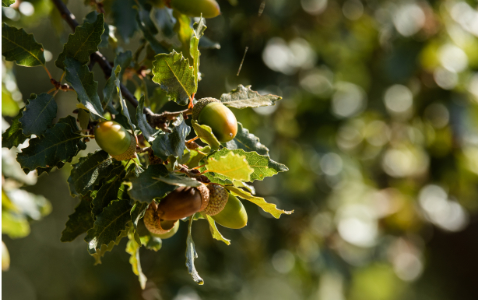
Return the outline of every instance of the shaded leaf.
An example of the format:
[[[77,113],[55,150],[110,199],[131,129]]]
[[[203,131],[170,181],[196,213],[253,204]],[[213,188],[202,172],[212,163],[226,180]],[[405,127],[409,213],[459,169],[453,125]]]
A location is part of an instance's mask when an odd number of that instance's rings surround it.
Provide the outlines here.
[[[219,141],[217,139],[212,132],[212,130],[209,126],[205,125],[202,125],[198,123],[194,119],[193,121],[192,119],[191,124],[197,136],[205,143],[206,143],[211,146],[212,149],[215,150],[219,149],[220,145],[221,145]]]
[[[114,200],[121,200],[125,187],[121,189],[124,176],[125,176],[125,170],[123,165],[117,164],[111,171],[109,174],[110,175],[101,186],[92,202],[92,213],[94,217],[101,213],[104,208],[107,207],[110,202]]]
[[[2,147],[6,147],[6,148],[10,149],[13,147],[17,147],[18,145],[23,143],[28,137],[24,135],[23,134],[21,125],[20,121],[19,121],[22,116],[23,109],[13,120],[11,125],[10,126],[2,135]]]
[[[186,265],[188,269],[189,274],[191,275],[194,281],[200,285],[204,285],[204,280],[200,277],[195,267],[194,262],[195,258],[199,257],[198,256],[196,251],[194,242],[192,238],[192,228],[193,218],[189,218],[188,234],[186,242],[187,247],[186,252]]]
[[[93,73],[91,73],[86,65],[81,65],[81,63],[77,61],[70,58],[65,58],[64,63],[66,70],[66,75],[65,79],[71,86],[77,94],[78,99],[80,103],[84,105],[91,113],[98,117],[103,118],[103,110],[100,99],[97,92],[98,82],[93,80]]]
[[[138,29],[138,24],[136,20],[136,16],[137,12],[135,8],[137,4],[134,0],[115,0],[113,3],[111,8],[114,26],[116,27],[119,34],[126,43],[128,43],[130,39]]]
[[[223,175],[232,180],[246,181],[250,181],[251,175],[254,171],[249,165],[246,159],[245,155],[241,155],[237,153],[227,152],[226,155],[218,157],[208,157],[206,167],[207,172],[212,172]]]
[[[126,68],[130,66],[132,59],[132,55],[131,51],[125,51],[127,52],[118,53],[114,61],[114,65],[110,76],[107,81],[103,90],[103,101],[104,105],[110,107],[112,101],[116,91],[119,89],[120,83]],[[113,108],[113,113],[116,113],[116,109]]]
[[[143,202],[135,202],[131,210],[131,218],[134,228],[136,228],[141,218],[143,218],[144,215],[148,206],[148,204]]]
[[[62,52],[59,56],[55,63],[58,68],[62,69],[66,68],[65,59],[70,58],[77,61],[81,65],[86,65],[90,59],[90,55],[98,50],[98,46],[101,41],[101,37],[104,31],[104,18],[103,14],[98,14],[95,10],[86,16],[83,24],[76,27],[74,33],[69,35],[67,43],[65,44]]]
[[[115,242],[122,231],[127,229],[127,224],[131,221],[130,216],[131,205],[125,200],[115,200],[110,203],[97,217],[92,228],[87,233],[85,240],[88,244],[88,250],[90,254],[96,253],[100,249],[102,245],[108,245],[112,242]]]
[[[66,162],[70,162],[73,157],[77,155],[79,151],[85,149],[86,145],[80,140],[83,138],[79,133],[75,119],[71,116],[62,119],[56,124],[45,132],[44,136],[33,139],[31,139],[27,148],[22,149],[22,153],[18,154],[17,159],[26,173],[37,168],[49,168]],[[75,124],[73,128],[70,124]]]
[[[97,248],[95,253],[90,253],[90,255],[94,257],[95,261],[95,265],[100,264],[101,264],[101,258],[107,253],[105,252],[112,251],[113,247],[117,245],[118,245],[123,238],[127,236],[129,229],[130,224],[127,224],[126,229],[121,231],[120,232],[117,237],[116,240],[112,241],[107,245],[104,244],[100,246],[102,247]]]
[[[266,106],[275,105],[275,102],[282,99],[282,97],[269,94],[270,95],[260,95],[258,92],[251,90],[251,86],[247,86],[239,85],[237,88],[228,93],[221,94],[220,100],[224,105],[235,108],[258,107]]]
[[[88,154],[88,156],[80,158],[79,162],[74,165],[68,180],[71,194],[72,196],[85,195],[95,187],[104,178],[110,174],[112,170],[119,164],[106,152],[102,150],[99,150],[95,152]]]
[[[246,200],[250,201],[255,204],[262,208],[265,212],[269,213],[274,217],[277,219],[283,214],[292,214],[294,210],[290,211],[287,211],[278,209],[276,205],[271,203],[267,203],[264,198],[258,197],[256,197],[252,195],[248,192],[232,186],[226,186],[227,189],[234,195]]]
[[[160,177],[154,178],[154,179],[161,181],[170,185],[174,185],[179,187],[184,186],[196,187],[201,185],[203,183],[201,183],[196,180],[185,175],[173,175],[171,173],[169,177]]]
[[[139,104],[137,108],[136,109],[136,118],[138,126],[141,131],[146,139],[150,142],[154,139],[153,136],[156,131],[151,127],[147,121],[145,114],[143,113],[144,105],[144,97],[142,97],[139,102]]]
[[[259,138],[254,135],[250,133],[248,129],[244,128],[242,124],[238,121],[238,128],[237,133],[234,139],[222,145],[231,150],[242,149],[247,152],[251,152],[254,151],[261,155],[269,155],[269,149],[262,144],[261,145]]]
[[[144,290],[146,286],[146,283],[147,279],[143,272],[141,267],[139,254],[139,250],[141,246],[142,245],[138,244],[134,238],[134,234],[132,230],[130,230],[128,234],[129,241],[128,242],[126,246],[126,252],[130,254],[131,255],[129,261],[132,266],[133,272],[137,275],[142,289]]]
[[[150,12],[144,9],[145,5],[150,5],[144,2],[144,5],[141,5],[137,13],[135,18],[139,28],[143,33],[144,37],[149,44],[155,54],[166,53],[170,52],[154,37],[159,32],[150,17]]]
[[[154,73],[153,81],[159,84],[163,90],[165,90],[170,99],[181,105],[187,105],[193,93],[195,92],[196,88],[194,81],[193,68],[189,66],[188,60],[184,58],[182,54],[178,53],[173,50],[173,52],[169,54],[157,54],[153,63],[153,75]]]
[[[32,34],[27,34],[24,30],[9,26],[3,22],[2,27],[2,54],[7,61],[15,61],[18,65],[30,67],[41,65],[45,65],[44,51],[42,45],[36,42]]]
[[[169,178],[169,173],[164,165],[150,165],[147,169],[136,178],[136,177],[131,180],[132,186],[131,190],[129,190],[129,195],[134,199],[138,201],[150,203],[154,198],[162,198],[175,189],[176,189],[176,186],[167,184],[154,178],[164,177]]]
[[[19,121],[22,125],[23,134],[27,136],[34,134],[38,136],[42,134],[52,122],[56,116],[57,112],[57,105],[54,99],[53,95],[44,93],[39,95],[32,99],[29,99],[25,109],[22,116]]]
[[[186,124],[180,115],[182,122],[177,126],[173,128],[171,133],[161,133],[157,135],[152,144],[152,148],[154,152],[154,154],[163,160],[167,160],[168,156],[182,157],[186,148],[185,144],[186,138],[190,132],[191,128]]]
[[[109,42],[108,40],[110,33],[109,25],[105,22],[104,23],[104,30],[101,36],[101,41],[99,45],[98,44],[98,48],[104,48],[108,47]]]
[[[75,209],[74,213],[70,214],[65,228],[62,233],[61,240],[63,242],[70,242],[83,233],[87,232],[91,228],[93,227],[94,221],[91,213],[91,209],[90,205],[91,197],[87,196],[82,197],[80,202]]]
[[[224,242],[226,245],[230,245],[231,243],[229,239],[224,238],[220,232],[218,230],[214,220],[211,216],[204,214],[202,214],[207,220],[208,221],[210,230],[213,238],[220,241]]]

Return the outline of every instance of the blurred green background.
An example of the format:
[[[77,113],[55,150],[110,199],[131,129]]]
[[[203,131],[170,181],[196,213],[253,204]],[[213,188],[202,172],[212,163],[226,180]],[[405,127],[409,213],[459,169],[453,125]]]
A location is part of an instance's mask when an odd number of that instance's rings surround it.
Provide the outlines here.
[[[94,266],[82,237],[71,243],[60,243],[60,236],[65,223],[79,201],[70,196],[66,180],[69,174],[69,167],[39,177],[36,184],[22,186],[25,191],[44,196],[51,204],[51,213],[31,224],[31,234],[18,240],[3,234],[3,240],[10,252],[11,266],[3,275],[3,299],[15,300],[46,299],[170,299],[179,300],[218,299],[419,300],[478,299],[478,133],[478,5],[476,1],[296,0],[270,0],[230,1],[220,0],[222,15],[207,21],[206,37],[221,44],[221,49],[202,50],[201,63],[202,78],[196,98],[208,96],[217,97],[243,83],[260,92],[280,95],[284,98],[276,106],[257,109],[234,110],[237,118],[269,148],[272,158],[287,165],[291,170],[254,184],[258,195],[286,210],[294,210],[294,214],[275,220],[248,201],[244,201],[249,217],[249,226],[240,230],[220,229],[224,236],[232,240],[230,247],[212,239],[206,221],[198,221],[193,233],[199,257],[195,265],[205,282],[204,286],[195,285],[185,267],[186,226],[183,222],[177,235],[163,242],[163,248],[157,253],[141,248],[142,268],[149,280],[143,292],[124,252],[126,240],[105,256],[101,265]],[[62,74],[53,64],[70,32],[49,0],[17,1],[13,8],[2,8],[3,21],[26,30],[42,43],[50,60],[47,64],[55,79]],[[23,68],[3,62],[2,111],[5,121],[10,122],[29,95],[47,91],[51,86],[43,68]],[[59,110],[58,118],[71,114],[76,105],[75,92],[61,93],[56,98]],[[69,1],[68,6],[79,21],[94,8],[79,1]],[[157,10],[152,15],[163,29],[158,39],[171,39],[171,26]],[[127,45],[120,37],[117,43],[124,49],[136,50],[142,36],[138,31]],[[18,188],[15,176],[4,174],[4,188]],[[93,70],[102,90],[106,79],[96,64]],[[15,153],[2,148],[3,168]],[[113,60],[113,50],[101,49],[108,59]],[[246,46],[247,52],[239,76],[237,74]],[[82,155],[97,148],[92,141]],[[35,179],[17,179],[33,184]],[[136,88],[129,80],[128,86],[133,92]],[[109,24],[112,18],[106,10]]]

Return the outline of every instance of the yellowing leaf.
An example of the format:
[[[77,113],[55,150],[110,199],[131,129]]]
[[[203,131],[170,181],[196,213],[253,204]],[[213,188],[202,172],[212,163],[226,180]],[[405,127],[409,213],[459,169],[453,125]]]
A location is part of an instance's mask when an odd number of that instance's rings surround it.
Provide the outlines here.
[[[203,213],[203,217],[207,218],[207,219],[209,223],[209,227],[213,238],[220,241],[224,242],[226,245],[230,245],[231,243],[229,239],[224,238],[220,232],[218,230],[214,220],[211,216],[204,214]]]
[[[243,181],[251,181],[250,177],[254,170],[249,165],[246,159],[246,157],[229,151],[226,155],[218,158],[217,159],[213,157],[208,158],[206,166],[207,171],[216,173],[229,177],[227,178]]]
[[[281,214],[290,214],[294,212],[292,211],[287,211],[278,209],[275,204],[269,203],[266,202],[264,198],[258,197],[256,197],[252,195],[248,192],[233,186],[226,186],[226,188],[234,194],[234,195],[244,199],[252,202],[260,207],[266,212],[270,213],[273,217],[278,218],[276,219],[280,218]]]

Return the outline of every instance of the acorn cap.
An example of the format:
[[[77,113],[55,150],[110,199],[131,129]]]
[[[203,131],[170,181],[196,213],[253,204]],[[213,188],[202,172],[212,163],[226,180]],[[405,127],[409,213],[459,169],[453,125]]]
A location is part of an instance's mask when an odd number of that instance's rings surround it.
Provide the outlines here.
[[[215,102],[221,102],[220,100],[213,98],[209,98],[203,98],[199,100],[198,101],[193,107],[192,118],[197,121],[199,117],[200,113],[204,107],[210,103]]]
[[[151,233],[156,234],[163,234],[167,233],[173,229],[175,224],[178,220],[176,220],[172,222],[170,222],[171,226],[168,228],[162,228],[160,216],[157,213],[157,205],[155,201],[152,201],[145,213],[144,218],[144,222],[145,226]]]
[[[209,203],[207,207],[203,210],[204,213],[211,216],[215,215],[222,211],[226,205],[228,200],[229,194],[225,188],[222,185],[218,184],[213,183],[206,185],[209,190]]]
[[[201,207],[199,211],[203,211],[208,205],[209,204],[210,194],[209,190],[206,185],[202,184],[199,186],[195,188],[200,192],[202,200],[201,203]]]
[[[117,155],[111,155],[113,158],[119,161],[130,159],[136,157],[136,146],[137,144],[136,139],[135,137],[131,135],[130,144],[128,148],[124,153]]]

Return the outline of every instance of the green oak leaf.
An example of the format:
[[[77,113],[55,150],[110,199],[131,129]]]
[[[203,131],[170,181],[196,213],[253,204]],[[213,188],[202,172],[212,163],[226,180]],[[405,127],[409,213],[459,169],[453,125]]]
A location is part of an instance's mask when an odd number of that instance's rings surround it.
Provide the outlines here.
[[[255,171],[249,165],[245,155],[242,155],[238,153],[227,152],[224,156],[217,157],[217,156],[209,156],[205,165],[207,172],[213,172],[216,174],[220,174],[232,180],[247,181],[251,181],[251,175]]]
[[[100,99],[97,92],[98,86],[98,82],[93,80],[93,73],[91,73],[86,65],[83,65],[79,62],[71,58],[67,57],[64,61],[66,71],[66,75],[65,79],[77,93],[78,101],[82,104],[93,114],[98,118],[103,118],[103,110]]]
[[[244,128],[242,124],[238,121],[238,128],[237,133],[234,139],[228,142],[223,144],[225,147],[231,150],[242,149],[247,152],[254,151],[261,155],[269,155],[269,149],[262,144],[261,145],[259,138],[254,135],[250,133],[248,129]]]
[[[116,108],[112,107],[112,103],[115,93],[119,88],[121,80],[126,69],[126,68],[130,66],[132,59],[132,55],[131,51],[126,51],[118,54],[115,58],[114,63],[111,74],[107,81],[103,90],[103,104],[105,107],[113,108],[111,111],[116,114]]]
[[[23,116],[19,120],[22,125],[23,134],[27,136],[34,134],[38,136],[42,134],[46,131],[48,127],[56,116],[57,112],[57,105],[54,99],[53,95],[45,93],[39,95],[32,99],[29,99],[26,108],[23,112]]]
[[[196,251],[194,242],[192,238],[192,224],[194,220],[191,216],[189,219],[188,234],[186,242],[187,247],[186,252],[186,265],[188,269],[189,274],[191,275],[193,280],[200,285],[204,285],[204,280],[200,277],[195,267],[194,262],[195,258],[199,257],[198,256]]]
[[[78,108],[78,121],[82,130],[84,131],[88,130],[88,127],[90,119],[90,115],[89,111],[80,108],[79,110]]]
[[[104,31],[104,18],[103,14],[98,14],[95,10],[86,16],[83,24],[76,27],[74,33],[69,35],[68,41],[64,46],[62,53],[59,56],[55,63],[58,68],[65,70],[66,65],[65,60],[67,57],[77,61],[81,65],[86,65],[90,59],[90,55],[98,50],[98,46],[101,42],[101,37]]]
[[[15,3],[15,0],[2,0],[2,6],[7,7]]]
[[[137,108],[136,109],[136,116],[137,124],[139,128],[148,142],[152,142],[154,139],[153,135],[156,133],[156,130],[151,127],[147,121],[145,114],[143,113],[144,107],[144,97],[142,97],[139,102],[139,104]]]
[[[101,36],[101,41],[99,45],[98,44],[98,48],[104,48],[108,47],[109,43],[108,39],[110,35],[110,31],[109,26],[105,21],[104,24],[104,30]]]
[[[166,183],[153,178],[165,177],[169,179],[169,173],[167,169],[164,165],[150,165],[146,170],[137,177],[132,178],[131,181],[132,187],[129,191],[129,195],[134,199],[141,202],[145,202],[149,203],[155,198],[161,199],[177,187]]]
[[[269,94],[270,95],[260,95],[258,92],[251,90],[251,86],[247,86],[239,85],[237,88],[228,93],[221,94],[220,100],[223,104],[230,107],[242,109],[242,108],[253,107],[253,108],[258,107],[266,106],[275,105],[275,102],[282,99],[282,97]]]
[[[183,14],[176,10],[173,10],[173,16],[176,20],[176,23],[173,28],[176,33],[178,38],[181,43],[182,47],[181,46],[181,51],[186,58],[190,58],[190,41],[192,36],[194,32],[193,28],[191,28],[191,21],[188,15]]]
[[[120,241],[125,237],[127,236],[129,229],[131,225],[127,223],[125,230],[121,230],[117,236],[116,240],[112,241],[108,244],[104,244],[97,248],[95,253],[90,253],[90,255],[94,257],[95,261],[95,265],[100,264],[101,264],[101,258],[107,253],[105,252],[111,251],[115,247],[113,246],[119,245]]]
[[[212,130],[209,126],[205,125],[202,125],[198,123],[194,119],[193,121],[192,119],[191,124],[196,134],[203,142],[208,144],[214,150],[220,149],[219,148],[221,144],[217,139],[212,132]]]
[[[126,230],[129,223],[131,223],[130,214],[131,206],[128,200],[114,200],[97,216],[92,228],[88,230],[85,240],[88,244],[88,250],[90,254],[93,254],[100,250],[102,245],[108,245],[112,242],[115,242],[121,231]]]
[[[125,42],[128,43],[130,39],[138,29],[138,25],[136,21],[136,15],[137,13],[135,9],[137,5],[136,1],[132,0],[115,0],[112,5],[111,9],[113,20],[113,24],[116,28],[118,33]]]
[[[255,187],[253,185],[249,184],[246,183],[241,181],[235,180],[233,180],[233,184],[234,186],[239,188],[243,188],[250,192],[253,195],[255,195]]]
[[[61,238],[61,242],[70,242],[77,238],[80,235],[86,232],[93,227],[94,221],[93,217],[92,217],[90,204],[91,202],[91,197],[87,196],[81,197],[81,199],[74,212],[70,215],[65,228],[62,233]]]
[[[52,127],[47,130],[43,136],[31,139],[27,148],[22,149],[22,153],[18,154],[17,159],[26,173],[37,168],[49,168],[66,162],[70,162],[73,157],[77,155],[79,151],[85,149],[86,145],[81,141],[83,137],[81,136],[75,120],[71,115],[62,119]],[[74,123],[74,127],[70,125]]]
[[[190,99],[195,92],[197,88],[195,85],[194,79],[193,68],[189,66],[188,60],[184,58],[182,54],[173,50],[173,52],[168,54],[159,54],[155,56],[155,60],[153,62],[153,81],[159,84],[162,89],[165,90],[170,99],[181,105],[187,105]]]
[[[126,246],[126,252],[130,254],[131,255],[129,261],[132,266],[133,272],[136,276],[137,274],[140,284],[141,288],[144,290],[146,286],[147,277],[144,274],[141,267],[139,254],[139,250],[141,246],[135,239],[133,230],[130,230],[128,234],[128,242]]]
[[[224,242],[226,245],[230,245],[231,243],[229,239],[224,238],[217,228],[217,227],[214,220],[211,216],[204,214],[202,214],[207,220],[208,221],[210,230],[213,238],[220,241]]]
[[[24,30],[9,26],[3,22],[2,27],[2,54],[7,61],[13,61],[22,66],[32,67],[40,65],[45,66],[44,50],[42,45],[36,42],[32,34],[27,34]]]
[[[264,198],[258,197],[256,197],[252,195],[248,192],[233,186],[226,186],[226,187],[232,194],[241,198],[249,201],[257,205],[262,208],[265,212],[269,213],[274,217],[277,219],[283,214],[292,214],[294,210],[290,211],[287,211],[278,209],[276,205],[271,203],[267,203]]]
[[[143,202],[135,202],[135,203],[132,208],[130,213],[132,222],[135,229],[136,229],[141,218],[143,218],[144,215],[148,206],[148,204]]]
[[[264,155],[260,155],[255,152],[246,152],[241,149],[231,150],[224,148],[208,156],[208,159],[212,157],[218,160],[221,156],[225,156],[227,153],[232,152],[238,154],[242,156],[244,155],[250,167],[254,169],[254,171],[250,176],[251,181],[262,180],[267,177],[271,177],[279,172],[283,172],[288,171],[288,168],[284,165],[271,160],[269,156]],[[205,175],[209,177],[210,177],[206,174]]]
[[[13,147],[17,147],[18,145],[23,143],[28,137],[23,134],[20,119],[22,116],[23,110],[21,110],[19,114],[13,119],[12,123],[9,128],[5,129],[7,130],[2,134],[2,147],[6,147],[6,148],[10,149]]]
[[[194,76],[196,90],[195,93],[197,91],[199,76],[200,56],[199,45],[200,39],[204,34],[204,33],[207,28],[205,25],[204,19],[201,17],[199,21],[200,22],[195,23],[194,26],[194,33],[191,37],[190,42],[190,55],[193,60]]]
[[[185,123],[181,114],[179,118],[183,120],[179,125],[173,128],[171,133],[162,132],[158,134],[152,143],[152,147],[154,154],[163,160],[167,160],[168,156],[182,157],[186,148],[185,144],[186,138],[190,132],[191,128]]]
[[[166,53],[170,52],[154,37],[158,32],[158,31],[154,23],[150,17],[150,8],[149,11],[143,8],[146,5],[151,6],[147,3],[143,3],[138,9],[135,19],[139,28],[143,33],[144,38],[149,44],[151,48],[156,54],[162,53]]]
[[[108,177],[105,178],[103,183],[97,192],[92,202],[92,212],[93,216],[99,215],[102,211],[111,201],[116,200],[125,199],[127,196],[126,187],[122,185],[123,179],[126,173],[123,164],[117,164],[111,171]]]
[[[99,150],[95,152],[88,154],[88,156],[80,158],[78,163],[74,164],[70,176],[68,180],[71,194],[73,197],[81,195],[85,195],[92,190],[99,184],[102,179],[109,175],[116,166],[121,163],[117,162],[106,152],[102,150]]]
[[[168,184],[170,185],[174,185],[180,187],[185,186],[192,187],[196,187],[201,185],[203,183],[201,183],[196,180],[185,175],[173,175],[171,173],[169,177],[157,177],[153,179],[155,179]]]

